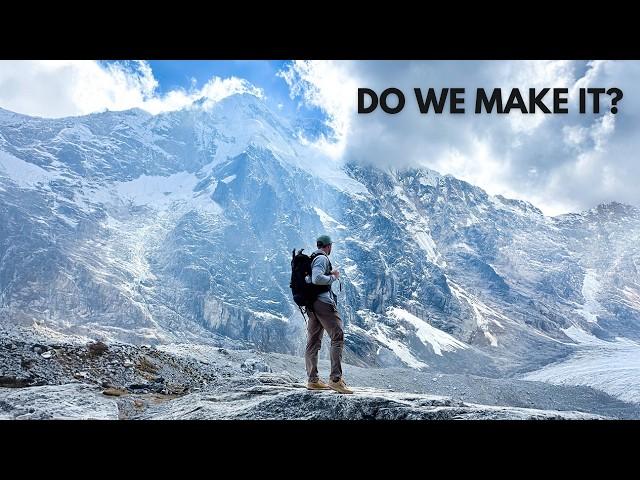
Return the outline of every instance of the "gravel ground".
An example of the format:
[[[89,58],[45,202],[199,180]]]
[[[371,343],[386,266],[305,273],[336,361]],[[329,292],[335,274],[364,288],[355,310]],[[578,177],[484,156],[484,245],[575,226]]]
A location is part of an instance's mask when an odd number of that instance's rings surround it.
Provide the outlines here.
[[[218,396],[218,401],[232,407],[225,418],[285,418],[263,413],[274,409],[295,418],[344,418],[332,411],[334,400],[319,401],[319,408],[326,408],[326,417],[322,413],[304,412],[306,398],[304,362],[301,357],[248,350],[232,350],[208,345],[178,344],[151,346],[136,346],[124,344],[104,344],[86,338],[64,337],[49,338],[49,334],[0,329],[0,417],[5,418],[54,418],[83,417],[83,405],[90,411],[93,396],[98,395],[96,407],[106,417],[105,397],[117,405],[118,418],[197,418],[176,407],[187,401],[205,401],[202,414],[209,412],[210,418],[223,418],[224,410],[212,408],[210,399]],[[488,378],[464,374],[447,374],[431,370],[421,371],[399,368],[364,368],[343,364],[346,383],[358,391],[357,400],[346,400],[345,411],[355,412],[360,408],[385,418],[547,418],[555,416],[548,411],[564,412],[568,418],[580,418],[577,411],[613,418],[640,419],[640,405],[622,401],[589,387],[558,386],[536,381]],[[432,397],[442,397],[461,410],[439,417],[432,412]],[[44,387],[64,386],[58,394],[66,391],[79,398],[76,402],[61,398],[57,415],[55,411],[55,392]],[[250,405],[239,397],[236,407],[229,399],[234,395],[257,388],[250,396],[255,404]],[[277,389],[260,389],[264,379],[271,378],[279,385]],[[329,362],[325,358],[319,362],[321,376],[329,371]],[[280,404],[284,399],[299,406],[287,409]],[[529,409],[547,412],[536,416]],[[45,409],[48,397],[54,404]]]

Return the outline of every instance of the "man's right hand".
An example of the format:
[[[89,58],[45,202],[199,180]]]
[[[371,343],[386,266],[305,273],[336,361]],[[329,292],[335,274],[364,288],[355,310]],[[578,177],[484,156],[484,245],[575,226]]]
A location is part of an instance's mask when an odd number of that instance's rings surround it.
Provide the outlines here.
[[[334,275],[337,281],[338,278],[339,280],[340,272],[338,270],[333,270],[331,273],[331,275]]]

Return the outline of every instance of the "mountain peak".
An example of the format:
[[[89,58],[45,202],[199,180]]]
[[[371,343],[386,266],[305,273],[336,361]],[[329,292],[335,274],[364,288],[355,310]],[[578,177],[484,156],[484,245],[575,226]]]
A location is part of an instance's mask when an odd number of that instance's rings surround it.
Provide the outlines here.
[[[202,96],[193,101],[187,108],[202,108],[207,109],[211,108],[215,109],[224,108],[234,108],[252,105],[257,106],[263,106],[264,104],[262,100],[254,95],[249,93],[244,92],[242,93],[235,93],[218,100],[211,99],[210,97]]]
[[[611,202],[600,203],[596,208],[592,210],[595,213],[602,215],[632,215],[637,213],[637,208],[631,205],[615,201],[609,201]]]
[[[495,198],[500,200],[504,204],[516,207],[525,212],[533,213],[537,215],[544,216],[543,212],[533,204],[527,201],[523,200],[507,198],[500,194],[496,194]]]
[[[9,110],[0,107],[0,120],[10,119],[23,118],[32,118],[31,116],[19,113]]]

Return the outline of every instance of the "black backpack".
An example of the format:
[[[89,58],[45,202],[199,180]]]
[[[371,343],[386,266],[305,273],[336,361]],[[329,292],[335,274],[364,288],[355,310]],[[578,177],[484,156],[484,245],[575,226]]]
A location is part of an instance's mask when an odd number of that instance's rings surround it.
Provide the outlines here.
[[[325,291],[329,291],[330,286],[322,286],[310,284],[305,281],[305,277],[311,274],[311,266],[312,260],[319,254],[315,253],[310,256],[303,253],[304,248],[296,252],[295,248],[292,252],[291,268],[292,270],[290,284],[294,301],[299,307],[310,307],[317,297],[318,293]]]

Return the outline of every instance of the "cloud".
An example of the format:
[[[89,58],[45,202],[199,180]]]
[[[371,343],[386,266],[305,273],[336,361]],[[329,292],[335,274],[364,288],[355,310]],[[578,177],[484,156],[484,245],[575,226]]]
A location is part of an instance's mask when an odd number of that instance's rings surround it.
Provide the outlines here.
[[[55,118],[93,113],[106,110],[123,110],[137,107],[154,114],[182,108],[205,96],[210,104],[235,93],[248,93],[261,97],[265,96],[263,91],[243,79],[235,77],[225,78],[213,77],[200,89],[194,88],[194,82],[189,90],[175,89],[163,95],[158,94],[158,83],[148,63],[143,61],[129,62],[103,63],[95,61],[0,61],[0,106],[9,110],[29,115]]]
[[[640,205],[640,166],[635,157],[640,148],[639,126],[640,95],[634,95],[640,84],[640,61],[346,61],[342,62],[308,61],[291,63],[283,74],[290,86],[293,97],[323,109],[331,126],[337,131],[333,149],[339,151],[342,159],[366,162],[385,167],[426,166],[476,184],[491,193],[528,200],[549,215],[591,208],[599,203],[615,200]],[[507,115],[473,113],[474,91],[480,87],[488,89],[500,87],[507,92],[516,86],[526,93],[528,88],[565,87],[569,89],[569,114],[556,115],[511,113]],[[421,115],[413,96],[413,87],[429,88],[462,87],[466,89],[466,114]],[[406,108],[397,115],[388,115],[380,110],[366,115],[357,115],[357,87],[367,87],[379,92],[391,86],[401,89],[407,96]],[[615,87],[623,89],[624,95],[617,116],[603,108],[600,114],[578,114],[576,106],[579,87]]]
[[[322,135],[313,143],[316,147],[328,154],[333,158],[340,157],[344,154],[346,135],[350,131],[352,118],[352,103],[353,93],[357,88],[357,82],[351,69],[352,64],[345,62],[326,61],[322,62],[304,61],[294,61],[278,73],[289,85],[291,99],[299,98],[304,104],[322,109],[326,114],[326,124],[334,133],[333,139]]]

